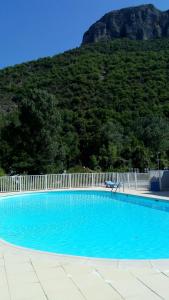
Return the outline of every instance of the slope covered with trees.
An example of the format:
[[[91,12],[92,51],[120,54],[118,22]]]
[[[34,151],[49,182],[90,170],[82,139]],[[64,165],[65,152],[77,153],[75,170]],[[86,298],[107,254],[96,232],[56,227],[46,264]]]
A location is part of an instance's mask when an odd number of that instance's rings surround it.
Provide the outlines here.
[[[8,173],[12,171],[22,173],[62,172],[79,165],[87,167],[93,170],[116,170],[132,168],[138,168],[142,169],[157,166],[157,152],[160,152],[161,167],[169,165],[169,39],[159,39],[151,41],[130,41],[124,39],[97,43],[84,46],[54,57],[50,57],[0,70],[0,167]]]

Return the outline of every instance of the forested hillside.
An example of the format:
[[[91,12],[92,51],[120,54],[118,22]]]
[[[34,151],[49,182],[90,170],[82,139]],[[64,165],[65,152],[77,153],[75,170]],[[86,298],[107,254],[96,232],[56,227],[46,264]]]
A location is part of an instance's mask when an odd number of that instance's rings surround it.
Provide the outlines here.
[[[93,170],[126,170],[130,168],[138,168],[142,169],[157,166],[157,153],[160,152],[161,167],[169,166],[169,39],[159,39],[151,41],[131,41],[123,39],[113,41],[96,43],[84,46],[51,58],[46,58],[5,69],[0,71],[0,166],[5,172],[28,173],[62,172],[78,166],[87,167]]]

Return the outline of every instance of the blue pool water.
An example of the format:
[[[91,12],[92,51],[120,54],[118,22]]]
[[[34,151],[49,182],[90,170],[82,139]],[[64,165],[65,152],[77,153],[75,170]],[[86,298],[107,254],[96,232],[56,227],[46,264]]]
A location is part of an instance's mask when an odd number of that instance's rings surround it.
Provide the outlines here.
[[[39,250],[63,254],[103,258],[144,259],[169,258],[169,202],[151,200],[141,197],[129,196],[116,193],[93,191],[65,191],[63,192],[56,192],[36,193],[0,198],[0,238],[16,245],[22,246]]]

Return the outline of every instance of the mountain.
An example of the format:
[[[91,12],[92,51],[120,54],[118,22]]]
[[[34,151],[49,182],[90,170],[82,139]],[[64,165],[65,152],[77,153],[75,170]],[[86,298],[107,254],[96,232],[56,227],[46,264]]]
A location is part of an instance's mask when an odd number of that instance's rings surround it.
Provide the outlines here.
[[[83,171],[90,169],[97,171],[128,170],[132,168],[144,169],[157,167],[157,152],[160,159],[160,167],[169,167],[169,38],[146,40],[123,39],[106,40],[95,43],[86,44],[78,48],[53,57],[49,57],[0,70],[0,174],[4,172],[9,173],[31,174],[54,173],[76,170]]]
[[[94,170],[126,170],[130,168],[138,168],[142,170],[148,167],[156,167],[156,156],[159,151],[161,167],[169,164],[169,39],[159,39],[151,41],[132,41],[123,39],[112,41],[102,42],[84,46],[51,58],[46,58],[5,69],[0,71],[0,166],[7,172],[36,174],[50,172],[62,172],[78,165],[88,167]]]
[[[131,7],[119,10],[113,11],[108,13],[95,23],[89,29],[84,35],[82,44],[86,44],[100,41],[101,40],[110,40],[118,38],[126,38],[134,40],[149,40],[158,38],[169,37],[169,11],[162,12],[156,8],[151,4],[146,5],[142,5],[137,7]]]

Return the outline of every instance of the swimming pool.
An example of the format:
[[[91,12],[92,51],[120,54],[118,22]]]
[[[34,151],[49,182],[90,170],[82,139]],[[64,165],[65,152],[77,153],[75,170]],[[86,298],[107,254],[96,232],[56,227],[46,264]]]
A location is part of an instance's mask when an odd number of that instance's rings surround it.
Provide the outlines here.
[[[169,258],[169,203],[166,201],[159,201],[142,197],[131,196],[123,194],[117,193],[98,191],[60,191],[58,192],[51,192],[35,193],[3,197],[0,198],[0,238],[8,242],[19,246],[61,254],[101,258],[128,259],[146,259]]]

